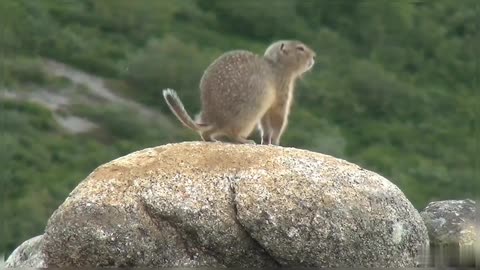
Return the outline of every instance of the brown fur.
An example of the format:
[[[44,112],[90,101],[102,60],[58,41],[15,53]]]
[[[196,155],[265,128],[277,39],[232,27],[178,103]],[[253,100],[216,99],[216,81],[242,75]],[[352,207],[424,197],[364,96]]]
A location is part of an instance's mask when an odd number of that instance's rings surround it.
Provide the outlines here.
[[[198,132],[204,141],[216,141],[219,137],[224,136],[237,143],[255,143],[247,139],[257,124],[262,136],[262,144],[279,144],[281,136],[285,130],[290,109],[295,80],[303,73],[313,67],[315,52],[299,41],[277,41],[268,47],[263,57],[247,51],[238,50],[225,53],[214,61],[205,71],[200,83],[202,110],[198,122],[193,121],[183,106],[175,91],[171,89],[165,89],[163,93],[166,101],[172,111],[184,125]]]

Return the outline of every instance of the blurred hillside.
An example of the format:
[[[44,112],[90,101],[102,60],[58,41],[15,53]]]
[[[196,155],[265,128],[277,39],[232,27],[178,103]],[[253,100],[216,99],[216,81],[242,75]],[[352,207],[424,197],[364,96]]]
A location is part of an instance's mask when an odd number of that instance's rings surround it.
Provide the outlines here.
[[[176,88],[192,114],[199,110],[199,80],[205,67],[224,51],[241,48],[262,54],[271,41],[278,39],[300,39],[317,51],[317,65],[298,85],[291,120],[283,140],[283,145],[313,150],[345,159],[382,174],[400,187],[417,208],[422,208],[431,200],[474,197],[480,192],[479,170],[479,91],[480,3],[474,0],[384,1],[279,0],[270,3],[251,0],[242,1],[190,0],[166,1],[135,0],[104,0],[60,1],[0,0],[0,187],[2,191],[0,254],[10,251],[23,241],[42,232],[48,218],[73,188],[95,168],[103,163],[133,151],[170,142],[199,139],[197,135],[182,127],[167,109],[160,92],[165,87]]]

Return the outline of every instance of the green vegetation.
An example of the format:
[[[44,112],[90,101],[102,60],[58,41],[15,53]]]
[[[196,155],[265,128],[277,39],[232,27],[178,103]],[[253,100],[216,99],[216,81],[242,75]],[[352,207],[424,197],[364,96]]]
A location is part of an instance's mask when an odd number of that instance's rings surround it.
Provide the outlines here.
[[[284,145],[308,149],[340,157],[382,174],[400,187],[417,208],[422,208],[431,200],[476,197],[480,190],[479,171],[479,90],[480,5],[476,0],[397,1],[291,0],[267,2],[254,1],[180,0],[176,1],[126,0],[39,1],[21,0],[1,0],[0,8],[0,94],[6,89],[18,93],[33,93],[41,88],[59,92],[74,87],[68,80],[51,77],[42,67],[44,58],[53,59],[105,78],[118,94],[141,103],[156,112],[165,112],[175,125],[151,120],[119,104],[94,105],[75,96],[72,103],[62,113],[85,117],[101,127],[87,133],[71,134],[58,124],[52,111],[30,100],[0,98],[0,152],[1,220],[0,253],[9,252],[24,240],[42,233],[48,218],[73,188],[95,168],[103,163],[133,151],[170,142],[198,139],[196,135],[183,128],[168,111],[161,97],[161,89],[168,87],[177,89],[192,114],[199,110],[198,83],[204,68],[223,51],[241,48],[261,53],[272,40],[287,38],[301,39],[317,51],[317,65],[298,85],[289,127],[283,139]]]

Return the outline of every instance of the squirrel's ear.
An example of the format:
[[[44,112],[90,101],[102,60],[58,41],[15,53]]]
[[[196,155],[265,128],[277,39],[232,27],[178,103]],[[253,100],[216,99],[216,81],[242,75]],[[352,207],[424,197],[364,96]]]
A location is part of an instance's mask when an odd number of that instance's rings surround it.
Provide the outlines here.
[[[287,54],[288,53],[286,49],[285,48],[285,44],[283,43],[281,43],[280,47],[280,51],[285,54]]]

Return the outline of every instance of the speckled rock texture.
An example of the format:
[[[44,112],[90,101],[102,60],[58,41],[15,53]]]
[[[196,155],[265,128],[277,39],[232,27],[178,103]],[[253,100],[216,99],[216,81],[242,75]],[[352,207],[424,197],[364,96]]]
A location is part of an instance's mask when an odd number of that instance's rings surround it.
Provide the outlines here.
[[[251,145],[238,145],[223,143],[186,142],[142,150],[117,159],[99,167],[80,183],[49,220],[44,238],[44,252],[47,265],[57,267],[78,266],[224,267],[316,266],[321,267],[406,267],[415,265],[419,250],[428,243],[427,231],[419,214],[396,186],[381,176],[340,159],[303,150],[273,146]]]
[[[14,250],[5,263],[5,268],[16,268],[20,267],[37,268],[42,268],[46,267],[41,247],[43,242],[43,237],[44,236],[40,235],[27,240]]]
[[[431,202],[421,213],[421,215],[425,222],[430,238],[431,244],[455,244],[470,245],[474,243],[477,238],[476,228],[476,202],[472,200],[468,199],[466,200],[451,200]]]
[[[480,223],[479,208],[476,202],[470,199],[465,200],[448,200],[431,202],[421,213],[428,231],[430,240],[431,265],[436,266],[451,266],[456,267],[461,266],[474,267],[476,255],[480,260]]]

